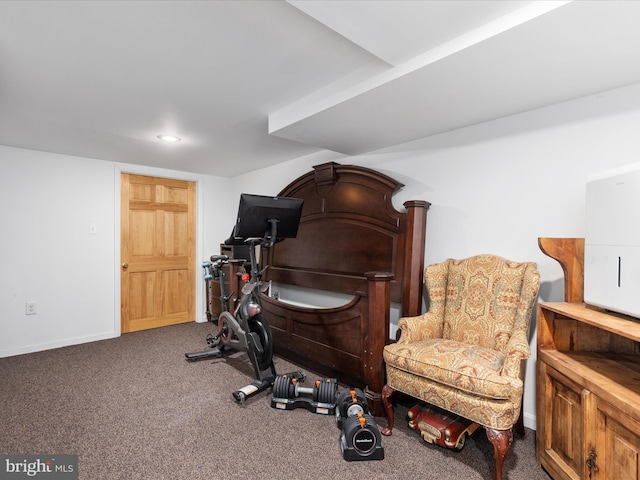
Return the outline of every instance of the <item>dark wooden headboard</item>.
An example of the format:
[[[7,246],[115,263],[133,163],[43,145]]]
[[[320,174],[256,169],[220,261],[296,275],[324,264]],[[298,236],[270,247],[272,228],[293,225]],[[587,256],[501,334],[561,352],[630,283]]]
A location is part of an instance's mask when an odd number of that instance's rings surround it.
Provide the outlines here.
[[[365,167],[325,163],[297,179],[280,192],[279,196],[303,198],[304,205],[297,237],[275,245],[268,252],[268,281],[354,295],[366,289],[365,271],[380,271],[392,273],[395,279],[391,281],[391,302],[403,303],[403,315],[419,315],[422,305],[422,279],[424,263],[426,220],[426,212],[430,204],[424,201],[405,202],[406,212],[399,212],[392,206],[392,195],[404,185],[385,175]]]
[[[273,332],[276,352],[308,366],[321,373],[325,372],[342,380],[366,386],[368,398],[376,403],[384,381],[382,349],[389,341],[389,311],[391,302],[400,303],[402,316],[420,315],[422,307],[423,277],[427,210],[430,204],[425,201],[404,202],[405,212],[396,211],[392,203],[392,195],[404,185],[384,174],[364,167],[331,163],[316,166],[283,189],[278,195],[304,199],[304,204],[297,237],[277,243],[263,254],[263,263],[270,265],[263,280],[333,292],[354,295],[354,300],[344,308],[326,309],[305,309],[264,297],[263,306]]]

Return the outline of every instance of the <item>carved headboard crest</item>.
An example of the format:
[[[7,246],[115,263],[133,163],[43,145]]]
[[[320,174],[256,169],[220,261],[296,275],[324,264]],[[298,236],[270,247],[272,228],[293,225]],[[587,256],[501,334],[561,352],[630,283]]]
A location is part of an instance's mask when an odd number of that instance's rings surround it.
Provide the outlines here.
[[[332,185],[337,182],[337,176],[335,167],[336,163],[334,162],[330,162],[324,164],[318,165],[313,167],[315,174],[315,182],[317,186],[321,186]]]

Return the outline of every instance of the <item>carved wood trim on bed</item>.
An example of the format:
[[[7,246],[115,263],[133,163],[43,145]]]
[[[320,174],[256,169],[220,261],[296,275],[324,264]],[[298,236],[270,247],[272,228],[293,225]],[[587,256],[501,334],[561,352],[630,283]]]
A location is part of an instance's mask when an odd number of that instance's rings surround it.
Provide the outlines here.
[[[404,185],[381,173],[364,167],[331,163],[319,165],[287,186],[278,195],[304,199],[304,205],[297,237],[278,243],[264,253],[264,263],[270,265],[263,280],[352,295],[354,300],[338,308],[303,308],[263,296],[263,309],[271,327],[276,352],[322,375],[334,377],[350,386],[365,388],[370,407],[377,414],[383,415],[380,394],[385,382],[382,349],[389,341],[390,303],[400,303],[402,316],[420,315],[422,309],[426,216],[430,204],[425,201],[409,201],[404,204],[406,212],[399,212],[392,206],[392,195]]]

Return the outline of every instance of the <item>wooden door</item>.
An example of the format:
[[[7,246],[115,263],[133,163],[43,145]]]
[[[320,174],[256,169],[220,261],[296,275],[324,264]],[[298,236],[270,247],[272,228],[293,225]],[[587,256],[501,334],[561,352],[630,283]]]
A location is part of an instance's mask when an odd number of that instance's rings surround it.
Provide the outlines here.
[[[126,174],[121,175],[121,329],[123,333],[186,322],[195,320],[195,182]]]

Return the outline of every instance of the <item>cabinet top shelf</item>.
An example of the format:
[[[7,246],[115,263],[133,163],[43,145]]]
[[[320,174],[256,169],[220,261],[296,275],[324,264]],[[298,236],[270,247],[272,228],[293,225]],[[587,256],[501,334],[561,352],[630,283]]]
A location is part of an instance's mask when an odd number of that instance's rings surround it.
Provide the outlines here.
[[[541,358],[552,367],[566,375],[578,375],[581,379],[581,384],[604,400],[613,404],[640,405],[640,380],[639,375],[640,365],[636,356],[593,352],[569,352],[545,351],[541,353]],[[633,412],[627,412],[634,416],[638,414],[634,407]]]
[[[551,311],[557,314],[582,322],[623,337],[640,342],[640,319],[620,314],[605,311],[596,307],[586,305],[582,303],[552,302],[538,303],[542,309]]]

